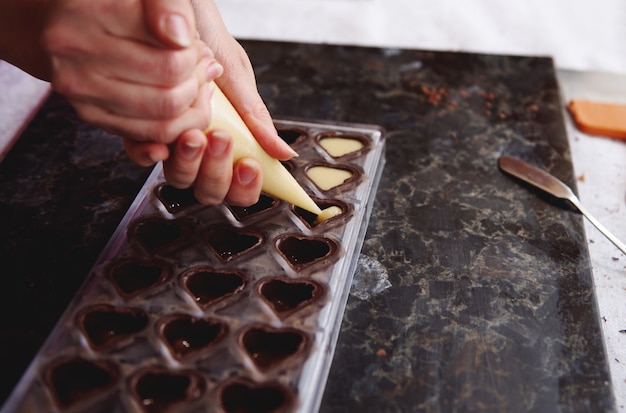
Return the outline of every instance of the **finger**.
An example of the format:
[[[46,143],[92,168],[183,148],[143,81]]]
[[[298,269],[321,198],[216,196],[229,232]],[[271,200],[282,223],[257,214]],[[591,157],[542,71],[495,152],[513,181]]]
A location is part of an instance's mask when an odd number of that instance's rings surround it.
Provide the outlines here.
[[[249,206],[258,202],[262,187],[263,179],[262,169],[257,161],[249,158],[242,158],[233,166],[233,175],[231,185],[225,200],[230,204],[237,206]]]
[[[141,166],[150,166],[169,157],[169,150],[166,144],[137,142],[124,137],[123,141],[126,153],[130,160]]]
[[[130,83],[116,79],[107,78],[99,72],[87,71],[82,77],[74,74],[76,68],[70,67],[63,72],[65,77],[53,82],[54,89],[68,98],[73,103],[79,103],[96,106],[112,114],[131,118],[154,119],[169,119],[180,115],[192,105],[198,97],[199,90],[206,81],[220,75],[223,69],[214,59],[206,58],[197,66],[195,74],[176,86],[170,88],[149,86],[144,84]]]
[[[101,127],[110,133],[141,142],[171,143],[183,132],[190,129],[197,129],[204,130],[208,127],[210,120],[210,99],[212,92],[211,84],[207,83],[201,87],[199,96],[192,106],[179,116],[169,119],[160,119],[154,120],[134,118],[117,115],[104,110],[98,106],[82,102],[72,102],[79,117],[85,121]]]
[[[167,46],[174,47],[188,47],[196,36],[196,29],[194,13],[189,0],[143,0],[143,5],[145,13],[145,21],[153,35]]]
[[[164,162],[164,174],[167,181],[173,186],[179,188],[186,188],[192,185],[196,179],[204,151],[207,143],[207,139],[203,132],[197,129],[187,131],[181,134],[174,145],[174,149],[169,159]]]
[[[223,201],[227,194],[231,183],[233,166],[232,163],[232,153],[233,143],[231,135],[225,131],[221,130],[215,130],[207,133],[207,143],[194,188],[194,193],[199,202],[208,205],[215,205],[219,204]]]
[[[215,81],[234,106],[254,136],[269,155],[281,160],[288,160],[297,154],[288,144],[279,137],[275,128],[270,114],[258,91],[252,68],[249,59],[239,44],[234,41],[234,45],[230,46],[239,57],[234,59],[230,50],[231,56],[225,54],[225,48],[215,49],[216,59],[222,62],[235,62],[224,65],[224,74]]]

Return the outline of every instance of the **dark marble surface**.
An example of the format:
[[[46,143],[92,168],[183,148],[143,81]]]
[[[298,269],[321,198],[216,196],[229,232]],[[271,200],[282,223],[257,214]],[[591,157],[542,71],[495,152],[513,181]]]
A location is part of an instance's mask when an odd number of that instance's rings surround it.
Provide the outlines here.
[[[517,183],[497,170],[497,158],[503,154],[517,156],[543,167],[574,187],[575,183],[551,59],[249,41],[244,41],[257,72],[261,92],[275,117],[293,117],[379,124],[388,130],[387,160],[362,253],[385,269],[390,286],[368,295],[351,295],[321,411],[428,412],[492,411],[497,412],[593,412],[614,410],[582,220],[574,211]],[[149,172],[126,161],[118,140],[78,121],[64,102],[54,95],[49,99],[0,168],[4,274],[0,355],[4,367],[2,397],[7,395],[73,295]]]

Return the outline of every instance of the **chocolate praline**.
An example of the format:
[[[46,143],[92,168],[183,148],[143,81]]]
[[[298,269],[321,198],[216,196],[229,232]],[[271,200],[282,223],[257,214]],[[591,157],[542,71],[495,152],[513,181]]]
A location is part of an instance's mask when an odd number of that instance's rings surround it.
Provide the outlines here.
[[[320,284],[311,280],[297,279],[293,279],[285,277],[266,277],[257,283],[256,288],[257,293],[268,305],[280,319],[284,319],[297,312],[321,300],[325,293],[325,288]]]
[[[281,255],[282,255],[292,268],[298,271],[328,259],[336,259],[335,255],[339,249],[339,245],[335,241],[328,238],[317,236],[306,236],[298,234],[284,234],[276,239],[275,245]]]
[[[230,380],[220,386],[218,390],[218,396],[221,407],[227,413],[282,413],[291,411],[295,404],[296,396],[293,390],[277,382],[256,382],[250,379],[242,377],[238,377]]]

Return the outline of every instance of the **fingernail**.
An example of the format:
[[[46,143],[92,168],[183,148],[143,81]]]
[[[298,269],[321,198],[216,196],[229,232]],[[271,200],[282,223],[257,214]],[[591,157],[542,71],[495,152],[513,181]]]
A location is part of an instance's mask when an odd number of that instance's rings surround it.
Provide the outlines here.
[[[211,81],[218,77],[219,77],[223,74],[223,70],[224,70],[222,65],[216,61],[214,61],[208,65],[206,72],[206,77],[207,81]]]
[[[194,141],[184,141],[180,147],[182,153],[185,158],[190,159],[194,159],[200,152],[202,145],[200,142]]]
[[[212,156],[216,157],[220,157],[225,154],[230,144],[230,135],[223,131],[216,130],[211,133],[211,135],[208,140],[208,144],[209,150]]]
[[[237,168],[237,174],[239,182],[245,186],[253,182],[258,176],[258,172],[257,168],[253,166],[246,163],[241,163],[239,168]]]
[[[186,20],[183,16],[176,14],[168,14],[162,21],[162,28],[165,34],[175,43],[182,47],[187,47],[191,45],[192,41],[192,37]]]

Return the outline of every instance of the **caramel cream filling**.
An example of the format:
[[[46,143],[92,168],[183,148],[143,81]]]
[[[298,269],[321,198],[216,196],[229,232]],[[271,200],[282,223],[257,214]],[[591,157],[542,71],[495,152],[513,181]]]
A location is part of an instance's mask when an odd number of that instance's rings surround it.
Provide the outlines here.
[[[328,190],[340,185],[348,179],[352,177],[353,173],[345,169],[341,169],[324,166],[315,166],[307,169],[307,175],[317,186],[323,190]]]
[[[325,137],[320,139],[319,143],[331,156],[336,157],[340,157],[345,155],[351,153],[355,152],[363,148],[364,144],[360,141],[358,139],[346,138],[330,136],[331,137]]]

